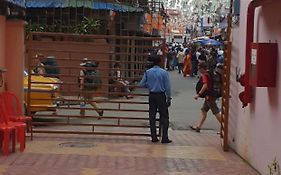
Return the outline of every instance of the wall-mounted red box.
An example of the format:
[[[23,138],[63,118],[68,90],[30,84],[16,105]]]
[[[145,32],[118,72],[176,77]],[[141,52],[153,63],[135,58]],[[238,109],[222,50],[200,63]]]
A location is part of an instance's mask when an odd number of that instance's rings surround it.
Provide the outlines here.
[[[277,43],[252,43],[251,57],[250,78],[250,85],[256,87],[274,87],[276,84],[277,61],[278,55],[278,47]]]

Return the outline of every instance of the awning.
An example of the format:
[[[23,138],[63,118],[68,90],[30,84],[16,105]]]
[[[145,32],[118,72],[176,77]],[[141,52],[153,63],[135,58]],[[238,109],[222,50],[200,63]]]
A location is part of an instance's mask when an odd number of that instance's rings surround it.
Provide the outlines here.
[[[92,8],[92,1],[86,0],[26,0],[26,7],[29,8],[59,8],[76,7],[81,7]]]
[[[74,7],[72,8],[80,7],[89,8],[95,10],[110,10],[118,12],[143,12],[143,9],[121,4],[113,3],[96,2],[92,2],[91,0],[47,0],[26,0],[26,7],[29,8],[61,8]]]

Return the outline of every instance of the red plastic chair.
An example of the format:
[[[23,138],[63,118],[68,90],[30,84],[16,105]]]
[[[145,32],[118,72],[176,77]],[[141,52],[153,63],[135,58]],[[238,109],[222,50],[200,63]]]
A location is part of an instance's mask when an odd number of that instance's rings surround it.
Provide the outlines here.
[[[30,131],[31,135],[31,141],[33,138],[33,132],[32,117],[30,116],[25,116],[22,111],[22,107],[20,102],[17,96],[14,94],[10,92],[2,92],[1,95],[3,97],[3,101],[4,100],[8,115],[11,121],[18,122],[24,122],[28,124],[28,131]]]
[[[8,124],[2,123],[0,121],[0,145],[2,148],[3,152],[5,156],[8,156],[9,152],[9,148],[10,138],[12,135],[12,141],[13,145],[12,148],[12,152],[15,152],[16,143],[15,132],[16,128],[12,126],[6,125]]]
[[[17,141],[20,143],[20,151],[23,152],[25,148],[25,136],[26,124],[23,122],[15,122],[11,121],[9,116],[8,115],[6,107],[2,96],[0,96],[0,127],[2,127],[4,132],[4,139],[2,140],[3,144],[3,149],[4,155],[8,155],[9,149],[8,143],[8,136],[11,132],[9,134],[9,131],[12,131],[15,127]],[[13,151],[15,151],[15,142],[13,144]],[[13,141],[15,141],[16,140],[14,138]]]

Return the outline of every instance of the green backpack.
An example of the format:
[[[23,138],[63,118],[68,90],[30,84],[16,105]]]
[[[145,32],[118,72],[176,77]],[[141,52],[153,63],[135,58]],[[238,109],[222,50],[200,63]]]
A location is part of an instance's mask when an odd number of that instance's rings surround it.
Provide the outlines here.
[[[95,70],[83,70],[85,76],[84,81],[84,89],[89,90],[96,90],[100,88],[101,88],[102,82],[102,81],[97,71]]]

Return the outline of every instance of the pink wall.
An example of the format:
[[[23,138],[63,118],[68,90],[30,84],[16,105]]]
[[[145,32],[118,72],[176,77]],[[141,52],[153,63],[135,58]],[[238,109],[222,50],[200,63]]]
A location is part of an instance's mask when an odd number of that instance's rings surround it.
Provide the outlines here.
[[[256,10],[255,35],[255,40],[259,42],[269,42],[269,40],[278,43],[279,52],[277,70],[277,86],[273,88],[255,88],[253,101],[249,106],[243,109],[241,104],[237,97],[239,93],[244,89],[235,81],[235,68],[238,67],[244,72],[245,58],[246,18],[247,7],[250,1],[251,0],[243,0],[241,3],[241,18],[239,27],[234,28],[232,38],[233,42],[232,55],[232,61],[231,90],[230,111],[229,134],[229,142],[234,149],[255,168],[262,174],[270,174],[267,167],[273,160],[275,156],[281,165],[281,141],[280,137],[281,131],[281,74],[280,70],[281,36],[281,1],[274,1],[274,3],[266,5]]]
[[[3,68],[5,67],[5,34],[6,20],[5,16],[1,16],[0,14],[0,67]],[[0,92],[3,91],[4,88],[2,87],[0,87]]]
[[[6,75],[8,91],[15,93],[20,99],[21,100],[23,100],[23,81],[24,59],[24,29],[23,31],[24,26],[24,22],[19,20],[11,20],[6,22],[6,66],[7,70]]]
[[[24,21],[20,20],[6,20],[6,16],[0,16],[0,68],[5,68],[8,70],[4,74],[4,80],[7,85],[9,91],[14,93],[23,101],[23,79],[24,57]],[[4,91],[4,87],[0,88],[0,92]]]

